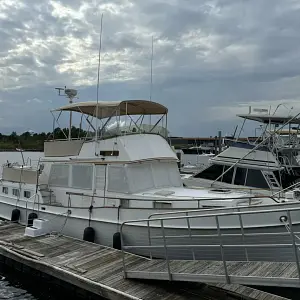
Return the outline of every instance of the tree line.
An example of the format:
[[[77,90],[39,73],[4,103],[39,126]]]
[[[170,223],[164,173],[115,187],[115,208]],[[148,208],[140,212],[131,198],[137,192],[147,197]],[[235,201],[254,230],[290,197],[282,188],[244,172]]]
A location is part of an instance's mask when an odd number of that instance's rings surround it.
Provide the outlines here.
[[[17,149],[21,149],[35,151],[44,151],[44,141],[55,139],[66,139],[69,134],[69,128],[55,128],[53,132],[43,132],[39,133],[31,132],[27,131],[20,134],[14,131],[10,134],[6,135],[0,133],[0,151],[14,151]],[[73,126],[71,129],[71,134],[72,138],[78,138],[88,136],[86,135],[91,133]]]

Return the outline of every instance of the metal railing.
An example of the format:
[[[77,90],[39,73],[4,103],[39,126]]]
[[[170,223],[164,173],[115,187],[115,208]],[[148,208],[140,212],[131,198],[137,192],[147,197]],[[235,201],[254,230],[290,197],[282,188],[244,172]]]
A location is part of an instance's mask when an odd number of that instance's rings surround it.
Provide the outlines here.
[[[299,249],[300,243],[296,241],[300,239],[299,235],[300,221],[300,207],[277,209],[264,209],[252,211],[216,213],[157,218],[127,221],[122,224],[120,229],[123,257],[124,277],[130,269],[126,264],[125,251],[156,258],[164,259],[166,268],[169,278],[173,278],[170,261],[180,259],[184,256],[183,260],[216,260],[222,262],[227,283],[230,283],[227,263],[231,261],[282,261],[295,262],[297,267],[297,277],[300,281]],[[132,238],[131,234],[133,227],[138,228],[143,238],[143,243]],[[212,253],[212,258],[206,259]],[[258,225],[256,221],[263,222]],[[126,241],[132,240],[131,244]]]
[[[241,206],[222,207],[220,208],[208,208],[202,209],[204,208],[196,209],[186,209],[182,210],[180,209],[175,211],[159,212],[153,213],[149,215],[148,219],[157,218],[167,217],[178,216],[182,215],[187,216],[193,214],[202,215],[205,211],[205,214],[213,213],[224,212],[234,211],[241,212],[245,210],[252,209],[250,202],[249,201],[249,205]],[[266,209],[266,208],[270,209],[274,208],[277,209],[280,207],[291,206],[293,207],[298,203],[294,202],[281,202],[279,203],[275,201],[274,200],[275,204],[261,204],[258,206],[254,206],[258,209]],[[262,198],[260,197],[253,197],[256,198]]]
[[[135,197],[125,197],[121,196],[121,197],[102,195],[102,196],[91,194],[82,193],[74,192],[66,192],[67,195],[79,196],[83,196],[93,198],[97,198],[105,200],[121,200],[146,202],[178,202],[186,201],[187,202],[195,202],[197,206],[193,209],[201,209],[201,202],[205,201],[232,200],[237,200],[237,207],[244,207],[257,205],[254,200],[271,199],[275,204],[279,202],[273,197],[269,196],[262,195],[264,196],[248,196],[238,197],[226,198],[222,197],[210,198],[202,198],[192,197],[180,196],[176,196],[176,198],[168,197],[157,197],[155,196],[147,198],[143,196],[139,198]],[[127,208],[142,208],[140,207],[129,207]],[[187,209],[192,209],[192,207],[188,206]],[[245,203],[244,205],[240,205],[241,202]],[[145,208],[155,208],[153,207],[142,207]],[[96,204],[93,208],[97,208]],[[178,208],[181,210],[185,208]],[[217,208],[223,208],[222,206]],[[172,207],[172,210],[176,208]]]

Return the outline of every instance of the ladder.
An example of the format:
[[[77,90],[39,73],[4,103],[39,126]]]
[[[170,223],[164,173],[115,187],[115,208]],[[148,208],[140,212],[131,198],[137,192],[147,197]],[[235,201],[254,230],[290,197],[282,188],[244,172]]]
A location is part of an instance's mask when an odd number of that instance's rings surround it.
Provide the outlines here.
[[[267,182],[271,188],[281,188],[281,187],[275,176],[273,172],[269,171],[262,171],[263,174]]]

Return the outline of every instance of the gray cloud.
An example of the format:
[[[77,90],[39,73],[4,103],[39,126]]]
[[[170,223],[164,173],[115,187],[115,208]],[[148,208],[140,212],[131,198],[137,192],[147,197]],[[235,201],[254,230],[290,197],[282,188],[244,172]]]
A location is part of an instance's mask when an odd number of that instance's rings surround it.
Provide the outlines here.
[[[217,130],[232,131],[237,120],[234,116],[238,103],[264,105],[297,99],[300,91],[299,85],[300,55],[299,14],[300,6],[296,0],[209,0],[204,1],[154,0],[59,0],[1,0],[0,5],[0,119],[1,131],[51,130],[51,117],[48,110],[63,103],[64,99],[56,97],[54,87],[67,85],[79,88],[81,101],[95,99],[100,22],[102,12],[104,16],[100,95],[102,99],[149,98],[149,75],[152,35],[154,38],[153,84],[153,98],[169,107],[169,122],[172,135],[215,135]]]

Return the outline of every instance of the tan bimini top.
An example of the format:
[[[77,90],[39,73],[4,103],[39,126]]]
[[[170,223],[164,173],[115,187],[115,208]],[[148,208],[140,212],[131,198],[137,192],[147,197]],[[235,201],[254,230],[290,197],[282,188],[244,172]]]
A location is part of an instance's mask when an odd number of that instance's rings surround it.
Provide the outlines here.
[[[81,102],[69,104],[53,110],[51,111],[70,111],[82,113],[88,115],[102,119],[110,117],[114,115],[120,116],[127,115],[163,115],[167,113],[168,109],[164,106],[158,103],[147,100],[126,100],[122,101],[99,101],[98,103],[95,101]]]

